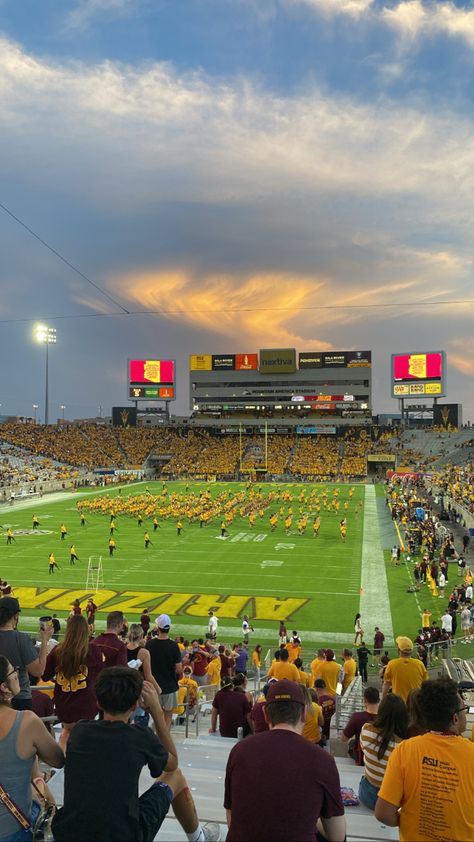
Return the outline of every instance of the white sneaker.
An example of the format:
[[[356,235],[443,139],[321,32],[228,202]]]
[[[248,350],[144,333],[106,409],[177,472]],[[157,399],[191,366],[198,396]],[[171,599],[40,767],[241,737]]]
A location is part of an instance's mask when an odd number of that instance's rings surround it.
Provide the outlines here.
[[[219,842],[221,837],[220,824],[216,822],[208,822],[202,826],[203,831],[206,842]]]

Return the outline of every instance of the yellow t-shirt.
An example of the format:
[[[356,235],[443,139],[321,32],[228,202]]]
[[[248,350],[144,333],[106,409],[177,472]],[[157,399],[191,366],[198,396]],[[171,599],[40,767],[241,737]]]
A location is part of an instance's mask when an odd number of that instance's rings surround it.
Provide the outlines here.
[[[309,741],[313,743],[319,743],[321,739],[321,735],[319,725],[319,721],[322,714],[322,708],[316,703],[312,701],[312,711],[306,706],[306,712],[305,721],[302,733],[302,736]]]
[[[220,658],[215,658],[211,661],[210,661],[207,667],[206,672],[208,679],[209,684],[215,684],[220,685],[221,667],[221,662]]]
[[[343,668],[344,673],[343,686],[344,691],[349,685],[354,678],[356,674],[356,664],[353,658],[349,658],[351,659],[344,661]]]
[[[400,818],[400,842],[443,842],[457,840],[465,842],[474,838],[474,743],[462,737],[429,733],[400,742],[391,754],[379,793],[380,797],[394,806],[401,807]]]
[[[384,674],[384,681],[391,684],[393,692],[399,695],[406,702],[409,693],[411,689],[419,688],[423,682],[428,679],[428,673],[421,660],[410,658],[400,657],[389,661]]]
[[[338,679],[340,671],[340,665],[335,661],[335,660],[322,662],[318,677],[324,679],[326,686],[326,693],[329,695],[335,696],[336,694]]]
[[[278,680],[285,679],[289,679],[299,683],[300,678],[297,667],[287,661],[287,662],[278,661],[272,664],[268,673],[268,678],[272,677]]]
[[[319,659],[320,658],[316,658],[312,661],[311,665],[311,669],[312,675],[314,680],[321,677],[320,674],[321,668],[324,663],[326,663],[327,662]]]
[[[311,675],[307,673],[303,670],[298,670],[299,674],[299,679],[300,683],[304,685],[306,687],[311,687],[313,683],[313,679]]]
[[[252,665],[256,668],[260,668],[261,666],[261,661],[259,653],[254,650],[252,653]]]
[[[186,698],[187,691],[185,687],[180,686],[177,691],[178,703],[177,707],[173,708],[172,712],[177,714],[181,716],[185,713],[185,707],[184,702]]]

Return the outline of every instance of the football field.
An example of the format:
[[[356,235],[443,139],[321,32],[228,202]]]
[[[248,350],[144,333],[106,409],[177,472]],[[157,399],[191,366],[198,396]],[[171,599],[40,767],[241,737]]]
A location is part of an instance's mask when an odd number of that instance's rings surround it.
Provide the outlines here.
[[[41,613],[67,616],[76,597],[84,605],[91,594],[100,610],[99,623],[112,608],[122,608],[129,621],[135,621],[146,606],[154,616],[166,612],[172,617],[174,634],[205,635],[208,611],[212,608],[219,618],[222,639],[239,639],[242,614],[248,614],[255,629],[253,640],[273,645],[277,638],[278,620],[285,620],[288,630],[297,629],[305,644],[338,646],[352,643],[355,613],[360,611],[368,645],[372,642],[374,625],[381,626],[389,646],[395,633],[414,633],[419,624],[417,602],[405,592],[409,583],[407,567],[391,569],[388,549],[397,539],[381,521],[380,489],[369,485],[351,485],[263,484],[260,491],[237,483],[167,483],[167,497],[162,499],[162,483],[125,485],[121,490],[91,489],[16,502],[0,509],[0,576],[10,582],[22,605],[22,628],[34,627]],[[225,501],[232,516],[227,535],[221,536],[221,515],[219,511],[202,528],[198,518],[157,515],[159,526],[154,532],[152,512],[139,526],[137,516],[147,506],[163,511],[172,499],[177,512],[186,510],[185,500],[198,501],[202,492],[208,492],[210,502]],[[104,584],[96,594],[94,587],[86,588],[89,558],[95,567],[102,561]],[[109,557],[110,509],[114,510],[116,551]],[[317,538],[313,534],[313,521],[319,506],[321,526]],[[49,574],[48,556],[52,551],[60,568]],[[73,543],[80,561],[70,566],[69,547]],[[340,520],[347,518],[347,536],[345,542],[340,537]],[[307,525],[303,534],[298,534],[297,521],[306,515]],[[82,502],[86,525],[82,526],[77,504]],[[292,509],[292,526],[286,531],[284,521]],[[13,530],[14,542],[7,546],[6,529]],[[152,544],[145,549],[144,530],[148,529]],[[277,527],[272,531],[269,517],[278,515]],[[32,529],[32,517],[37,514],[40,527]],[[60,537],[61,523],[68,529],[64,541]],[[182,519],[182,533],[177,535],[177,519]],[[256,515],[253,527],[249,521],[251,511]],[[242,499],[232,505],[233,498],[240,494]]]

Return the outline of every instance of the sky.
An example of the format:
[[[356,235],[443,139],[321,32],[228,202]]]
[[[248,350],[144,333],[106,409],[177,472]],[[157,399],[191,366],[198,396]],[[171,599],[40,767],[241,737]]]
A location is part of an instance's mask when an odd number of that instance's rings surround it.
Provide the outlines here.
[[[57,329],[57,343],[49,352],[50,418],[78,418],[110,413],[111,406],[127,404],[127,358],[177,359],[177,414],[188,412],[189,353],[249,353],[265,347],[294,347],[298,350],[371,350],[373,355],[373,403],[375,412],[396,412],[398,403],[390,398],[390,353],[439,350],[447,351],[448,401],[464,404],[464,420],[474,419],[473,242],[474,154],[474,3],[410,0],[41,0],[0,0],[0,415],[32,415],[35,402],[44,418],[45,349],[33,342],[34,322],[41,321]]]

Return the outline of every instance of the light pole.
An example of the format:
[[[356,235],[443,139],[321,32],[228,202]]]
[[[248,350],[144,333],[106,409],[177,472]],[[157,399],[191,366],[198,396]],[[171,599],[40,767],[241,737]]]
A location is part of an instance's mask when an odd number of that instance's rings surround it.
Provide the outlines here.
[[[37,404],[33,404],[34,414],[34,420],[36,426],[37,420],[37,411],[39,407]]]
[[[66,407],[63,403],[62,405],[61,403],[60,408],[62,411],[62,419],[64,422],[64,412]]]
[[[49,365],[48,352],[49,344],[56,344],[56,329],[47,327],[47,326],[40,324],[35,327],[35,337],[38,342],[45,345],[46,349],[45,383],[45,425],[48,425],[49,415],[49,396],[48,391]]]

